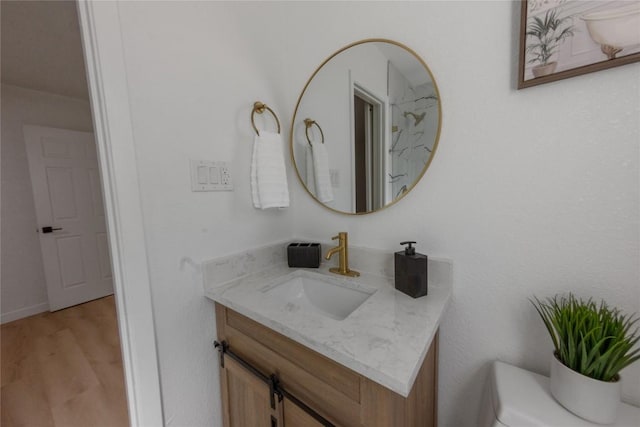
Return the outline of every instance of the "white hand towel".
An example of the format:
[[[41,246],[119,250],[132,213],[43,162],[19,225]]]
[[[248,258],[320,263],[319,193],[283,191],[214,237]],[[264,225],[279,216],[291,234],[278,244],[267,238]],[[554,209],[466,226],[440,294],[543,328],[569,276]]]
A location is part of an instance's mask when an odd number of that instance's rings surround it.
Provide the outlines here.
[[[276,133],[260,131],[260,135],[256,135],[254,142],[251,167],[251,182],[252,198],[254,207],[263,209],[272,208],[283,208],[289,206],[289,196],[285,165],[282,148],[283,144],[281,135]]]
[[[331,202],[334,198],[330,176],[328,155],[324,143],[318,142],[312,142],[314,171],[316,196],[320,202]]]
[[[305,181],[307,189],[314,197],[316,193],[315,188],[315,181],[314,170],[315,170],[313,162],[313,151],[311,145],[306,144],[305,169],[306,167],[305,174]]]
[[[257,135],[254,139],[252,154],[250,173],[250,183],[252,195],[252,200],[254,208],[261,208],[258,186],[257,181],[257,149],[258,141],[259,137]]]

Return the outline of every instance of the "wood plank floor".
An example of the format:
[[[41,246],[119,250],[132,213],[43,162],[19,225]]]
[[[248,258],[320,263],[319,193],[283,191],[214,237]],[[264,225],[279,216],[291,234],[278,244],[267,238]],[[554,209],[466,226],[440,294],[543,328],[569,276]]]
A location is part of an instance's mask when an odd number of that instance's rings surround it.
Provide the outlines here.
[[[45,313],[3,324],[0,331],[1,349],[1,391],[0,424],[4,427],[22,426],[51,427],[121,427],[129,426],[120,346],[114,298],[111,296],[52,313]]]

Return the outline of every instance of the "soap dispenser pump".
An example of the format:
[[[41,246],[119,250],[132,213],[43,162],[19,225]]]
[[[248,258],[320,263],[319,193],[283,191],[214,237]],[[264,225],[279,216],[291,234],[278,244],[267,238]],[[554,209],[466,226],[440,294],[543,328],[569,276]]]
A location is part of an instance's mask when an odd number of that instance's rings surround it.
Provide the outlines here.
[[[427,256],[416,252],[414,245],[416,241],[406,241],[399,244],[408,246],[403,251],[394,253],[395,277],[395,288],[400,291],[414,298],[416,298],[427,295]]]

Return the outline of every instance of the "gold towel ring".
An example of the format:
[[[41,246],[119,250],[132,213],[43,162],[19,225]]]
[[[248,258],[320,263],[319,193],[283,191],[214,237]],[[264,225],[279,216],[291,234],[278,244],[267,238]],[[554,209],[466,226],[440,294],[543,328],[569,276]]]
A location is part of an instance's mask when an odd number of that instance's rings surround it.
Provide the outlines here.
[[[272,109],[265,104],[257,100],[254,104],[251,116],[251,120],[252,126],[258,136],[259,132],[255,124],[254,119],[254,113],[262,114],[266,110],[270,112],[274,118],[277,124],[278,132],[279,134],[281,130],[279,119]]]
[[[314,125],[319,129],[321,136],[321,141],[324,145],[324,135],[322,130],[318,123],[316,121],[309,118],[305,118],[304,121],[306,129],[305,130],[305,134],[308,141],[309,145],[311,145],[311,140],[309,136],[309,129]]]

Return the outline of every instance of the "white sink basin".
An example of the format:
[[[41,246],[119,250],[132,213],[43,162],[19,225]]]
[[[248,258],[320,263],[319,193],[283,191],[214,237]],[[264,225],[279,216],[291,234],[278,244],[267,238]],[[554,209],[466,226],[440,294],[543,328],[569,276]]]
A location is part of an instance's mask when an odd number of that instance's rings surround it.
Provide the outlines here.
[[[344,320],[376,291],[343,279],[330,277],[317,273],[302,270],[298,270],[261,289],[265,296],[282,306],[283,310],[290,311],[307,311],[317,313],[336,320]]]

